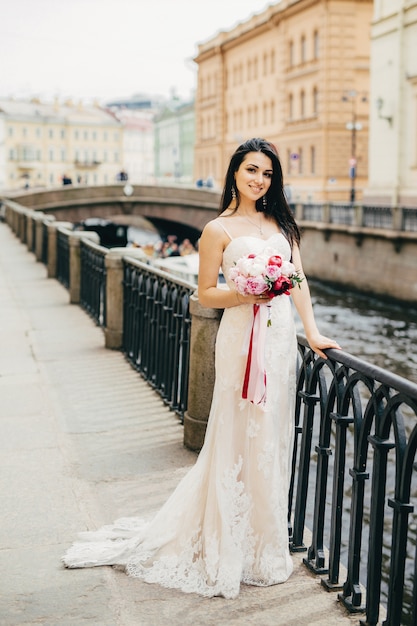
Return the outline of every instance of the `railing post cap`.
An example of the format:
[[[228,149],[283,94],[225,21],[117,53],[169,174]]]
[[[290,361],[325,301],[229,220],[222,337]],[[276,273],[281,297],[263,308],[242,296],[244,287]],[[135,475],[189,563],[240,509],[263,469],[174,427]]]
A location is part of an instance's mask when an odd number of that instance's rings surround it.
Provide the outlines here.
[[[100,238],[97,232],[76,231],[72,231],[69,236],[70,241],[70,245],[75,246],[79,246],[82,239],[88,239],[98,244],[100,243]]]

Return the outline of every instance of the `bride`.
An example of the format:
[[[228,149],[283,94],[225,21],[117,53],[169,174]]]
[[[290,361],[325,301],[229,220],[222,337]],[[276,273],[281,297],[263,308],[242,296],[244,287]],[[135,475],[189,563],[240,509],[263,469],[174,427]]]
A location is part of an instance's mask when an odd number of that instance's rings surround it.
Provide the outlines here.
[[[299,248],[300,234],[284,196],[282,170],[275,146],[265,140],[255,138],[245,142],[233,154],[226,175],[219,216],[205,226],[199,244],[199,266],[198,295],[201,306],[224,309],[216,341],[216,377],[205,442],[196,462],[157,514],[149,520],[126,518],[95,532],[85,532],[63,557],[64,566],[71,568],[118,565],[129,575],[153,583],[208,597],[236,598],[242,584],[264,586],[281,583],[288,579],[293,569],[288,540],[288,495],[294,423],[297,342],[290,297],[285,293],[271,299],[265,294],[247,294],[237,290],[231,276],[237,261],[246,255],[265,253],[293,263],[301,282],[291,290],[292,299],[299,314],[311,348],[325,359],[325,348],[340,348],[336,342],[320,334],[315,322],[308,285],[303,273]],[[228,284],[228,289],[216,287],[220,266]]]

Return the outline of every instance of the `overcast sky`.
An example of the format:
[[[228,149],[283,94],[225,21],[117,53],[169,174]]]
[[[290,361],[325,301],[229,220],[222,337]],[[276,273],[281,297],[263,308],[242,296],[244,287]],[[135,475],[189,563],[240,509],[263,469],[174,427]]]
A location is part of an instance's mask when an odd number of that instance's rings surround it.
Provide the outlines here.
[[[197,44],[210,39],[221,30],[227,30],[277,1],[253,0],[0,0],[0,97],[28,97],[36,95],[47,99],[72,97],[87,100],[97,98],[101,101],[143,93],[168,96],[173,87],[182,98],[189,98],[196,83],[196,65],[191,61],[197,50]]]

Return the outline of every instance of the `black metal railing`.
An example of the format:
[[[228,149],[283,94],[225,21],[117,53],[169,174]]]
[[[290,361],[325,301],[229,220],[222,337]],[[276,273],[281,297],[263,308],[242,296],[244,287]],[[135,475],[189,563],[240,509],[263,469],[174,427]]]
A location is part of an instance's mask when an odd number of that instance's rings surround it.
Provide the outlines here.
[[[388,207],[372,206],[368,206],[364,205],[363,208],[363,226],[371,228],[382,228],[393,229],[393,213],[392,208]]]
[[[330,204],[330,222],[336,224],[352,225],[354,223],[355,215],[355,208],[350,204]]]
[[[42,233],[42,253],[41,260],[44,265],[48,265],[48,226],[46,221],[43,222]]]
[[[387,608],[385,626],[402,626],[417,623],[417,592],[414,580],[417,563],[415,550],[417,533],[412,501],[417,502],[417,487],[411,488],[417,446],[417,385],[343,352],[330,350],[328,360],[319,359],[309,348],[305,339],[299,336],[299,368],[296,405],[296,435],[290,496],[290,511],[293,522],[291,542],[294,552],[305,549],[303,542],[304,526],[309,507],[312,511],[312,542],[304,562],[316,574],[329,576],[321,582],[330,590],[340,590],[339,599],[352,612],[366,612],[366,626],[378,624],[380,603]],[[346,580],[341,584],[339,580],[342,550],[347,571]],[[382,566],[383,561],[390,563],[389,572]],[[324,546],[329,548],[327,560]]]
[[[69,288],[70,280],[70,259],[69,238],[68,234],[58,229],[57,236],[57,279],[64,287]]]
[[[321,222],[323,221],[323,204],[313,204],[307,203],[303,205],[303,209],[302,220],[308,221]]]
[[[32,238],[31,243],[30,250],[31,252],[35,252],[36,248],[36,239],[37,235],[36,222],[34,219],[32,219],[30,225]]]
[[[94,243],[87,240],[80,240],[80,262],[81,266],[80,279],[80,306],[95,320],[96,324],[102,327],[106,327],[106,273],[105,260],[108,250]]]
[[[402,208],[402,229],[405,231],[417,231],[417,208]]]
[[[124,307],[123,350],[129,362],[160,395],[166,404],[179,416],[182,422],[187,406],[190,327],[189,298],[195,289],[195,285],[178,279],[138,261],[124,259]]]

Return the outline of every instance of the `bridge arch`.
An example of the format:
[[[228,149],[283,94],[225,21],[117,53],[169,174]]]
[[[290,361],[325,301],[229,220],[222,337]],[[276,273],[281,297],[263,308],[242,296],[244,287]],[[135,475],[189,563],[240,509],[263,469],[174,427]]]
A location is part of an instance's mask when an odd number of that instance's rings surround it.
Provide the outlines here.
[[[177,187],[153,186],[116,184],[105,186],[67,186],[57,189],[34,191],[9,195],[8,197],[29,208],[47,213],[53,213],[57,220],[68,221],[75,223],[80,222],[92,217],[116,220],[134,225],[137,217],[148,219],[156,228],[169,229],[170,224],[175,225],[183,231],[185,237],[201,231],[207,222],[216,217],[220,201],[220,195],[217,191]]]

